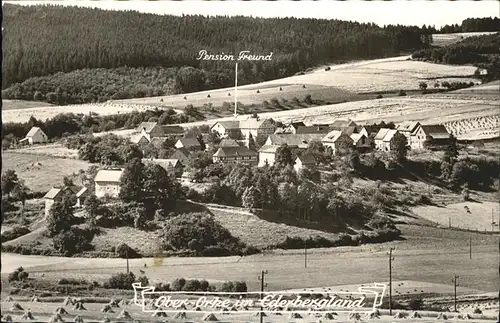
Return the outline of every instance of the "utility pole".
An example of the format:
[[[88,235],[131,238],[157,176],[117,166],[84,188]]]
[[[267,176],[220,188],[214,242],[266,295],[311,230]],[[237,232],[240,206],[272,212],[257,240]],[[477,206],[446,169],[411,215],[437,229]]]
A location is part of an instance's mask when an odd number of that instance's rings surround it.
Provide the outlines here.
[[[455,275],[452,281],[454,284],[454,311],[457,312],[457,292],[458,281],[459,276],[457,275]]]
[[[470,236],[469,243],[469,254],[471,260],[472,258],[472,239]]]
[[[260,309],[259,318],[260,316],[260,323],[264,322],[263,321],[263,310],[262,303],[264,288],[268,284],[265,284],[265,275],[268,273],[267,270],[263,270],[258,278],[259,279],[261,284],[260,303],[261,304]]]
[[[499,254],[499,278],[500,276],[500,238],[499,241],[499,250],[498,248]],[[498,320],[500,323],[500,312],[499,310],[498,316]],[[498,291],[499,298],[500,300],[500,283],[499,285],[499,293]]]
[[[129,260],[128,253],[128,249],[127,247],[126,254],[126,261],[127,271],[127,275],[129,272]]]
[[[391,247],[389,253],[389,315],[393,316],[392,315],[392,262],[394,259],[392,255],[392,251],[396,248]]]
[[[451,228],[451,217],[449,217],[449,228]]]
[[[237,115],[237,90],[238,76],[237,78],[238,70],[238,64],[236,61],[235,70],[235,96],[234,94],[235,100],[234,116],[236,119]]]

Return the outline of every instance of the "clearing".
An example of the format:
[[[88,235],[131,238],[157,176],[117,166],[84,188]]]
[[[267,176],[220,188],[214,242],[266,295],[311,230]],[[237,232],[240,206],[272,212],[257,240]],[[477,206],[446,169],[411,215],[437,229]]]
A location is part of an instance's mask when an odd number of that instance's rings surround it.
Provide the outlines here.
[[[58,185],[62,185],[63,176],[68,176],[78,172],[80,170],[86,170],[91,164],[85,161],[74,159],[62,158],[37,154],[28,153],[13,151],[2,151],[2,171],[9,169],[15,170],[19,178],[24,180],[26,185],[33,191],[46,192],[52,187]]]
[[[435,46],[444,46],[452,44],[460,41],[466,38],[471,37],[484,35],[488,35],[498,33],[496,32],[469,32],[465,33],[460,33],[438,34],[434,34],[432,35],[433,39],[433,43],[431,43]]]

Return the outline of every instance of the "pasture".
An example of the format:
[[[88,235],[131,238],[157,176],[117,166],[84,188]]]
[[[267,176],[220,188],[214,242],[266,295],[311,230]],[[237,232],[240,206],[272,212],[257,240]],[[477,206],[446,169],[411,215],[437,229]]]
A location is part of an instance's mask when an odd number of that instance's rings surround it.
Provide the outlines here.
[[[394,252],[395,260],[393,264],[395,280],[407,280],[446,285],[440,293],[452,293],[451,278],[456,273],[461,276],[461,287],[488,292],[494,292],[498,290],[494,283],[498,279],[498,237],[480,234],[409,225],[401,225],[406,240],[380,244],[364,245],[360,247],[349,247],[310,249],[307,255],[307,268],[304,268],[304,250],[277,250],[247,257],[164,258],[161,265],[155,265],[154,258],[133,259],[129,260],[131,271],[138,275],[140,270],[144,270],[151,283],[170,281],[178,277],[205,279],[215,283],[230,280],[244,280],[252,291],[258,290],[259,284],[257,277],[261,270],[269,270],[266,280],[269,290],[280,290],[368,283],[373,282],[387,283],[387,251],[391,245],[396,248]],[[126,270],[126,259],[69,258],[38,256],[29,256],[2,253],[2,275],[11,272],[21,265],[30,273],[30,277],[39,277],[43,273],[45,279],[75,278],[102,282],[115,273]],[[473,259],[469,259],[469,237],[473,238]],[[401,289],[401,293],[406,293],[408,289]],[[142,267],[146,263],[148,268]]]
[[[451,227],[473,230],[484,231],[496,231],[500,232],[498,225],[500,221],[499,204],[494,202],[480,202],[470,201],[468,202],[456,203],[447,205],[446,207],[438,206],[420,206],[412,209],[413,213],[428,220],[432,221],[442,226],[448,227],[451,223]]]
[[[431,43],[435,46],[444,46],[452,44],[460,41],[466,38],[471,37],[485,35],[493,34],[497,32],[469,32],[467,33],[460,33],[438,34],[434,34],[432,35],[433,39],[433,43]]]
[[[47,192],[52,187],[58,185],[62,185],[63,176],[68,176],[81,170],[86,170],[91,164],[81,160],[65,158],[55,157],[48,155],[35,154],[27,152],[20,152],[12,150],[10,151],[2,151],[2,171],[9,169],[15,170],[19,178],[25,181],[25,184],[33,191]]]
[[[47,108],[53,106],[52,104],[44,102],[33,101],[19,100],[11,100],[5,99],[3,100],[2,101],[2,110],[14,110],[18,109],[39,108]]]

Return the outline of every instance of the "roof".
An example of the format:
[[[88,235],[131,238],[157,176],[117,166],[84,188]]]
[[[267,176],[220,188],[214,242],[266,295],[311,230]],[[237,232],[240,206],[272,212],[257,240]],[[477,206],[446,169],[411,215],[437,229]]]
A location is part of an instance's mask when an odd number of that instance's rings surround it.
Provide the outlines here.
[[[177,159],[150,159],[144,158],[146,159],[142,159],[143,163],[148,164],[156,164],[162,167],[167,170],[170,168],[174,168],[181,165],[179,160]]]
[[[219,143],[219,147],[236,147],[240,146],[237,142],[236,140],[232,139],[224,139]]]
[[[301,126],[296,129],[296,133],[299,134],[309,134],[320,133],[324,134],[328,133],[331,129],[326,125],[319,125],[317,126]]]
[[[123,170],[119,169],[114,169],[112,170],[99,170],[94,179],[95,182],[114,182],[118,183],[120,182],[120,178],[123,172]]]
[[[179,159],[177,158],[173,158],[171,157],[175,156],[180,153],[181,154],[185,157],[189,157],[191,154],[191,153],[188,149],[184,148],[177,148],[172,154],[170,157],[170,159]]]
[[[362,137],[367,137],[363,134],[358,133],[354,133],[350,135],[350,137],[355,143],[359,141]]]
[[[191,147],[200,146],[200,142],[195,138],[191,137],[186,137],[178,139],[178,142],[183,143],[181,144],[185,147]]]
[[[281,146],[275,145],[264,145],[257,151],[260,153],[276,153],[277,149]]]
[[[262,125],[267,124],[272,126],[273,124],[273,120],[269,118],[249,118],[249,119],[241,121],[240,120],[239,128],[242,129],[257,129],[261,127]]]
[[[383,140],[387,134],[391,129],[387,128],[381,128],[377,133],[374,139],[377,140]]]
[[[44,198],[49,199],[54,199],[61,191],[61,189],[60,188],[56,188],[53,187],[45,194]]]
[[[303,123],[305,122],[293,122],[288,125],[291,126],[295,128],[297,128],[303,126],[307,126]]]
[[[251,150],[244,146],[240,146],[236,147],[220,147],[217,151],[213,156],[218,157],[227,157],[246,156],[256,156],[257,154],[256,152]]]
[[[217,121],[211,128],[211,129],[217,125],[218,124],[222,125],[225,129],[239,129],[239,121]]]
[[[142,131],[144,128],[146,133],[150,133],[155,126],[157,126],[157,123],[155,122],[143,122],[136,128],[138,132],[139,131]]]
[[[86,193],[88,191],[87,187],[81,187],[79,191],[76,194],[77,197],[79,197]]]
[[[322,141],[325,142],[331,142],[333,143],[337,141],[343,134],[345,135],[342,131],[338,130],[332,130],[326,135],[322,138]]]
[[[346,128],[352,126],[356,126],[356,123],[353,121],[349,119],[337,119],[331,124],[331,128],[335,130],[341,130],[344,128]]]
[[[370,135],[374,133],[376,134],[378,132],[379,128],[377,126],[371,125],[363,125],[365,126],[360,126],[356,127],[357,132],[360,132],[364,128],[368,135]]]
[[[316,160],[315,159],[312,155],[308,154],[300,156],[298,156],[295,160],[295,162],[298,158],[302,163],[303,164],[316,164]]]
[[[308,144],[314,141],[320,141],[325,134],[318,133],[313,134],[275,134],[269,135],[268,140],[267,138],[266,144],[277,145],[281,145],[286,144],[290,146],[297,146],[300,148],[307,148]]]
[[[398,134],[398,130],[393,129],[389,129],[389,130],[386,134],[382,140],[382,141],[387,142],[391,140],[392,140],[392,139],[397,132]]]
[[[37,127],[32,127],[26,135],[26,137],[31,137],[35,135],[38,131],[42,131],[43,134],[43,130],[41,128]]]
[[[166,125],[162,125],[161,128],[163,131],[165,135],[180,135],[184,134],[185,130],[180,126]]]
[[[443,125],[421,125],[422,129],[427,136],[431,136],[434,139],[448,139],[450,135],[445,126]]]
[[[397,125],[396,129],[401,132],[412,132],[420,125],[422,125],[417,121],[407,121]]]
[[[140,133],[138,134],[132,135],[130,139],[131,142],[137,144],[144,138],[147,142],[150,142],[146,136],[143,135],[145,134]]]

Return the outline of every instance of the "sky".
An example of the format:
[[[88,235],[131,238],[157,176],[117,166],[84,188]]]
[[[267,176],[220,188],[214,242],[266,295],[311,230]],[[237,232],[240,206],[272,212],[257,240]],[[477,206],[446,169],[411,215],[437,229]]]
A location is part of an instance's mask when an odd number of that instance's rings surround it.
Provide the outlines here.
[[[207,16],[226,15],[230,16],[239,15],[258,17],[287,17],[336,19],[363,22],[372,22],[382,26],[388,24],[416,25],[421,26],[425,24],[439,28],[447,24],[460,24],[465,18],[492,17],[500,17],[500,2],[493,0],[478,1],[462,0],[451,1],[445,0],[430,1],[422,0],[368,1],[351,0],[347,1],[333,1],[329,0],[317,1],[240,1],[236,0],[222,1],[198,1],[194,0],[176,1],[161,0],[157,1],[136,0],[126,1],[103,0],[99,1],[93,0],[27,1],[23,0],[4,2],[30,5],[44,3],[93,7],[111,10],[131,10],[159,14],[181,15],[198,14]]]

